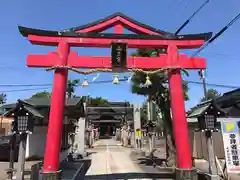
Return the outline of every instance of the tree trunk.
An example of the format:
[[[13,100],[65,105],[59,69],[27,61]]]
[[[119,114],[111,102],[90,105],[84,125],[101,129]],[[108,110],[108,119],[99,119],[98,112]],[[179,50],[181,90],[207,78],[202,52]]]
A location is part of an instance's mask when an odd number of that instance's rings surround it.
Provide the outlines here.
[[[176,162],[176,154],[175,143],[173,134],[172,129],[172,122],[170,110],[170,104],[168,98],[167,98],[165,102],[165,98],[160,94],[157,99],[157,103],[162,113],[162,116],[164,124],[164,135],[166,138],[166,146],[167,162],[167,166],[171,167],[175,166]]]

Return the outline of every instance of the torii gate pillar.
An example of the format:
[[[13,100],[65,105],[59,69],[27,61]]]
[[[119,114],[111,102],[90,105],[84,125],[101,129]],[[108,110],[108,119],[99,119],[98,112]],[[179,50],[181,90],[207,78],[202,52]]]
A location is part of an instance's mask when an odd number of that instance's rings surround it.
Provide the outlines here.
[[[61,149],[62,130],[63,124],[64,111],[65,99],[65,92],[67,81],[68,74],[68,70],[64,69],[56,69],[54,73],[54,77],[52,93],[51,99],[51,109],[49,117],[48,131],[44,159],[44,164],[43,168],[44,172],[43,176],[60,176],[60,172],[56,174],[56,170],[60,169],[59,168],[59,153]],[[57,53],[58,54],[60,58],[58,63],[62,65],[66,65],[67,63],[70,48],[68,43],[63,41],[61,42],[60,42],[58,46]],[[49,177],[45,177],[44,179],[49,179]],[[59,177],[54,177],[55,179],[59,179]]]
[[[186,118],[186,114],[184,102],[184,98],[183,94],[184,94],[182,86],[182,78],[180,73],[180,69],[176,69],[169,72],[169,89],[170,93],[171,105],[173,119],[173,131],[175,139],[176,153],[176,176],[177,180],[186,179],[190,179],[194,180],[198,177],[196,172],[192,167],[192,155],[189,140],[188,126]]]
[[[176,70],[171,70],[169,73],[169,89],[170,93],[171,105],[173,120],[173,129],[175,140],[177,163],[177,167],[180,167],[184,169],[191,169],[192,167],[191,153],[190,149],[188,133],[188,127],[186,119],[186,114],[184,100],[184,94],[182,86],[182,78],[180,73],[180,69],[174,69]],[[178,50],[176,46],[169,46],[168,49],[169,58],[173,61],[178,61]],[[188,156],[186,156],[182,155],[184,154]]]

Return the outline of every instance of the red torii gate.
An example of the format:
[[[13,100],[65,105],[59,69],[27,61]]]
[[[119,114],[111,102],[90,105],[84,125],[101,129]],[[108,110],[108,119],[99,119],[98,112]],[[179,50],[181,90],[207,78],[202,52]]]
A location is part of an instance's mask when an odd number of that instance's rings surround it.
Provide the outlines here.
[[[211,37],[212,33],[208,33],[184,35],[177,35],[159,30],[138,22],[120,13],[115,14],[95,22],[85,25],[60,31],[51,31],[28,28],[19,26],[19,32],[33,44],[39,45],[54,46],[58,47],[56,52],[51,52],[46,55],[28,55],[27,60],[28,67],[39,67],[50,68],[55,67],[51,106],[46,147],[45,151],[43,173],[46,174],[55,174],[57,176],[59,169],[59,154],[60,150],[65,96],[66,83],[68,74],[68,70],[60,67],[79,68],[112,68],[111,57],[78,56],[76,52],[70,52],[70,47],[99,47],[101,48],[110,47],[112,42],[118,42],[127,43],[129,48],[167,48],[167,54],[162,54],[158,57],[127,57],[127,69],[132,69],[136,68],[149,70],[150,69],[175,68],[168,72],[173,120],[173,127],[176,145],[177,161],[177,168],[183,171],[188,171],[192,169],[192,165],[191,152],[189,142],[187,125],[180,69],[206,69],[206,64],[205,59],[197,57],[187,57],[187,55],[179,54],[177,49],[183,49],[198,48],[207,40]],[[114,33],[100,33],[103,31],[114,26]],[[124,27],[125,28],[137,34],[123,34]]]

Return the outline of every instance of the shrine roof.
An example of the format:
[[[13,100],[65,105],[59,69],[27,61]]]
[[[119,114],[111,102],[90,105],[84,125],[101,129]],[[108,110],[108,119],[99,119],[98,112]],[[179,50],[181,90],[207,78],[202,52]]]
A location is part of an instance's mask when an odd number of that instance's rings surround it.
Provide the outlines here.
[[[58,31],[44,30],[31,28],[20,26],[18,26],[20,32],[25,38],[29,35],[46,36],[56,37],[91,38],[104,38],[125,39],[138,39],[161,40],[202,40],[206,41],[210,39],[212,35],[212,32],[194,34],[176,35],[173,33],[168,32],[157,29],[145,24],[139,22],[121,13],[115,13],[115,14],[88,24],[67,29]],[[117,23],[121,23],[126,28],[131,30],[137,28],[137,34],[125,34],[105,33],[98,32],[107,29],[115,25]],[[105,29],[102,26],[101,29],[95,27],[94,30],[85,30],[101,24],[108,22],[108,25],[101,25],[105,27]],[[117,19],[111,23],[110,20],[112,20],[115,18]],[[140,29],[145,29],[145,31],[141,31]],[[125,24],[127,22],[130,24]]]
[[[44,116],[33,106],[28,103],[21,100],[18,100],[18,102],[15,106],[15,107],[4,113],[3,116],[9,117],[7,116],[12,116],[11,114],[19,109],[20,106],[18,105],[21,105],[23,109],[32,115],[39,118],[44,118]]]
[[[226,109],[222,109],[217,103],[215,99],[212,99],[205,101],[199,104],[194,108],[193,108],[191,113],[188,116],[188,118],[197,118],[203,115],[205,115],[203,114],[209,110],[209,108],[214,108],[216,112],[217,111],[221,113],[221,115],[226,115],[227,113]]]
[[[33,106],[37,108],[42,107],[50,107],[51,102],[51,98],[45,97],[38,97],[34,98],[31,98],[23,100],[21,101],[28,105]],[[73,97],[75,98],[67,99],[66,102],[66,106],[73,106],[82,105],[81,98],[79,97]],[[5,104],[0,107],[0,110],[9,109],[14,108],[16,105],[16,103],[13,103],[9,104]]]
[[[217,103],[222,107],[227,108],[231,106],[234,106],[236,104],[240,104],[240,88],[236,89],[235,90],[224,93],[223,95],[217,98]]]

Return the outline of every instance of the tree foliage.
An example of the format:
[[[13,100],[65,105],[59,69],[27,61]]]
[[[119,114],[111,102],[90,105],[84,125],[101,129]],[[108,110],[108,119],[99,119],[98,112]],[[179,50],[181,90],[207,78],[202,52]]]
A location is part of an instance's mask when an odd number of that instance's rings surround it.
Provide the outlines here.
[[[208,89],[206,95],[206,99],[204,96],[201,100],[201,102],[205,101],[206,100],[215,99],[221,96],[221,92],[220,94],[216,89]]]
[[[83,102],[87,102],[89,106],[90,105],[95,106],[104,105],[108,105],[109,103],[107,99],[100,97],[94,97],[86,96],[82,96],[82,100]]]
[[[76,79],[72,80],[68,80],[67,84],[66,93],[68,98],[78,97],[75,94],[76,87],[79,85],[80,80],[79,79]],[[51,98],[51,92],[45,91],[41,91],[43,92],[39,92],[33,95],[32,94],[32,98],[42,98],[44,97]]]
[[[137,94],[147,96],[151,96],[151,98],[154,98],[158,93],[164,89],[166,92],[167,95],[168,93],[168,87],[166,74],[165,72],[161,72],[156,74],[147,75],[149,76],[152,83],[152,85],[148,87],[143,86],[146,80],[146,74],[139,72],[135,73],[134,72],[132,79],[132,92]],[[162,53],[166,53],[166,49],[162,48],[164,49],[137,49],[136,52],[132,53],[132,56],[147,57],[155,57]],[[187,95],[188,89],[188,85],[186,81],[183,81],[183,87],[184,97],[186,101],[189,100],[188,93]],[[182,70],[182,74],[184,75],[184,74],[188,76],[188,72],[186,70]]]
[[[168,165],[171,166],[175,165],[175,144],[172,129],[171,107],[170,102],[170,98],[168,86],[167,76],[165,72],[162,72],[157,74],[153,74],[149,75],[152,85],[147,87],[144,84],[146,80],[146,74],[140,73],[142,72],[138,72],[133,74],[132,81],[132,93],[139,94],[139,95],[148,96],[148,100],[154,100],[158,106],[161,112],[164,125],[165,137],[166,135],[167,141],[167,147]],[[135,53],[131,54],[134,56],[148,57],[152,57],[157,56],[162,53],[166,53],[166,49],[137,49]],[[185,100],[189,99],[187,92],[188,92],[188,85],[184,80],[183,82],[183,89]],[[183,74],[188,74],[186,70],[185,71],[184,69]]]
[[[33,94],[31,98],[41,98],[45,97],[50,98],[51,97],[51,93],[47,91],[44,91],[36,93],[34,95]]]
[[[147,102],[145,102],[140,110],[141,126],[145,125],[147,123],[148,119],[147,104]]]
[[[77,86],[79,86],[80,80],[81,79],[75,79],[71,80],[68,80],[67,85],[66,91],[67,95],[68,98],[72,98],[75,92]]]
[[[0,96],[0,104],[2,104],[6,103],[7,97],[8,96],[4,93],[1,93]]]

